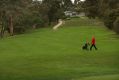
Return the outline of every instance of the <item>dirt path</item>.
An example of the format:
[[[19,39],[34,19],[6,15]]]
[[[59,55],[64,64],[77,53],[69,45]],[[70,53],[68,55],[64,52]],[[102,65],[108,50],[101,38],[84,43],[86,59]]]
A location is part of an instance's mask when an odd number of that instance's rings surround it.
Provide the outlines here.
[[[60,19],[58,22],[58,24],[53,27],[53,30],[57,30],[63,23],[64,22]]]

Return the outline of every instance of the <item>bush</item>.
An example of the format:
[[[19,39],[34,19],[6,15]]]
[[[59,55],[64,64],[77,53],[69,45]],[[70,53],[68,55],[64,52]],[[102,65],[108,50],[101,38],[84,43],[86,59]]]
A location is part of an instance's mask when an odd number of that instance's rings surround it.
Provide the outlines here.
[[[37,15],[22,15],[22,16],[15,18],[14,23],[14,34],[20,34],[25,32],[26,30],[36,28],[44,27],[45,26],[45,22],[47,22],[43,19],[41,19],[43,18]]]
[[[116,21],[114,23],[114,31],[119,34],[119,17],[117,17]]]
[[[20,27],[15,27],[14,30],[14,34],[22,34],[27,30],[23,27],[19,26]]]
[[[113,27],[113,20],[112,20],[108,18],[104,20],[104,24],[108,29],[112,29]]]
[[[38,28],[46,26],[45,25],[45,20],[42,19],[42,18],[35,16],[37,17],[34,16],[31,20],[32,25],[34,25],[35,23],[37,29]]]
[[[116,19],[115,10],[106,10],[104,14],[104,17],[103,18],[105,26],[110,29],[113,29],[113,24]]]

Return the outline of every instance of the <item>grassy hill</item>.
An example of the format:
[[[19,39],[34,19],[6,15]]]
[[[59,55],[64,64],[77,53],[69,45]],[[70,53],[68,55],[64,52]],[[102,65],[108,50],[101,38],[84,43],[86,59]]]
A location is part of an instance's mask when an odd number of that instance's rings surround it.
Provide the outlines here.
[[[114,31],[110,31],[104,27],[102,23],[97,20],[90,20],[86,18],[75,18],[77,19],[73,19],[66,21],[64,25],[56,31],[54,31],[50,28],[45,28],[37,30],[31,33],[5,38],[0,40],[0,80],[119,80],[119,36],[115,35]],[[98,50],[96,52],[95,50],[89,51],[83,51],[81,48],[83,44],[84,44],[86,40],[91,41],[91,37],[94,35],[96,37]]]

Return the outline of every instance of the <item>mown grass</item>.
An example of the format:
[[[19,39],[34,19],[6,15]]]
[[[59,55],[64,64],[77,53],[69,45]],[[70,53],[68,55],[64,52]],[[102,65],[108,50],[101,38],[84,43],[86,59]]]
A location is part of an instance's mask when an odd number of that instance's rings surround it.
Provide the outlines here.
[[[60,28],[58,30],[54,31],[50,28],[45,28],[37,30],[31,33],[5,38],[0,40],[0,80],[119,80],[119,36],[117,35],[112,31],[110,31],[104,27],[102,23],[97,20],[90,20],[86,18],[76,18],[78,19],[73,19],[66,21],[64,25]],[[90,43],[92,35],[96,36],[98,50],[96,52],[95,50],[91,51],[83,51],[81,48],[82,46],[85,42],[87,39]]]

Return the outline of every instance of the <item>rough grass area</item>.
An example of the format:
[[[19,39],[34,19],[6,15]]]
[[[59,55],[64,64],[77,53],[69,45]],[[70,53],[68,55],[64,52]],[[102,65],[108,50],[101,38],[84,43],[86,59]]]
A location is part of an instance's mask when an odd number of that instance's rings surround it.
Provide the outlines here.
[[[97,20],[90,20],[86,18],[75,18],[77,19],[72,19],[65,22],[65,25],[64,25],[56,31],[54,31],[50,28],[45,28],[37,30],[29,34],[20,35],[12,37],[5,38],[0,40],[0,80],[119,80],[119,36],[115,35],[115,33],[105,28],[102,23]],[[84,44],[86,40],[91,41],[92,34],[93,35],[95,35],[97,42],[98,51],[93,50],[91,51],[83,51],[81,48],[83,44]]]

